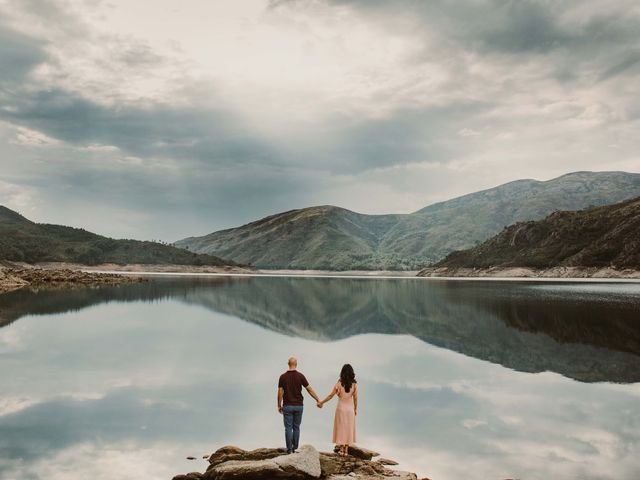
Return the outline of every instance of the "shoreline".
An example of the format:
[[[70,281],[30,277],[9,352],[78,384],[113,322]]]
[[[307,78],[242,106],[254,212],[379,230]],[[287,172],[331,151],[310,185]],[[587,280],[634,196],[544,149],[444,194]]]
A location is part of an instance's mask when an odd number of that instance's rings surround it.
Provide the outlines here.
[[[117,285],[144,282],[149,280],[142,275],[122,275],[110,273],[87,272],[82,270],[65,268],[47,269],[30,266],[31,267],[0,265],[0,294],[6,293],[24,288],[38,288],[62,289],[84,287],[112,286]]]
[[[288,278],[329,278],[360,279],[401,279],[421,281],[465,281],[488,282],[500,282],[577,283],[640,283],[640,278],[611,278],[589,277],[537,277],[489,276],[485,277],[479,276],[425,276],[389,275],[384,272],[363,275],[355,274],[336,274],[336,272],[320,272],[308,273],[304,271],[294,274],[288,272],[268,271],[260,271],[249,273],[216,273],[133,271],[90,270],[91,272],[108,274],[112,273],[124,275],[134,275],[154,277],[248,277],[252,278],[261,277],[273,278],[277,277]]]
[[[501,267],[479,268],[453,267],[434,267],[423,268],[416,276],[423,278],[445,278],[456,279],[460,278],[471,279],[499,279],[504,280],[509,279],[529,281],[545,281],[549,280],[560,281],[566,280],[577,281],[606,282],[640,282],[640,270],[632,269],[619,270],[609,267],[564,267],[564,266],[541,269],[525,267]]]
[[[51,262],[32,265],[12,262],[1,262],[0,267],[0,294],[27,287],[36,288],[73,288],[123,284],[144,281],[154,277],[186,277],[209,278],[219,277],[316,278],[369,279],[409,279],[421,281],[437,281],[446,282],[455,281],[557,283],[617,283],[640,284],[640,271],[633,270],[619,271],[611,269],[585,269],[570,267],[540,270],[517,268],[469,269],[454,269],[439,267],[429,267],[419,272],[411,271],[343,271],[339,272],[322,270],[265,270],[244,268],[232,266],[214,267],[206,266],[164,265],[144,265],[140,264],[126,265],[105,264],[93,266],[76,264]]]

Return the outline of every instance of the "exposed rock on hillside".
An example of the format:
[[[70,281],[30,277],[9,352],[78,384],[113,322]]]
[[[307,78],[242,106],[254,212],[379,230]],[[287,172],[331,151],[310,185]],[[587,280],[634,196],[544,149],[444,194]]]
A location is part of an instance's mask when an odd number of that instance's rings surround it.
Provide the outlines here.
[[[175,476],[172,480],[262,480],[281,479],[304,480],[316,479],[327,480],[417,480],[416,474],[392,470],[386,467],[384,462],[367,460],[350,455],[343,457],[333,453],[319,453],[313,446],[305,445],[300,448],[298,452],[288,455],[284,449],[275,449],[263,448],[251,451],[246,451],[234,446],[222,447],[209,457],[209,466],[204,473],[194,472]],[[353,452],[367,454],[376,453],[364,449],[354,448]]]
[[[616,276],[615,271],[630,270],[629,274],[640,269],[640,197],[635,199],[615,204],[578,211],[558,211],[539,221],[521,222],[505,228],[501,233],[472,249],[454,252],[438,263],[419,272],[420,276],[447,275],[474,275],[482,272],[497,273],[515,268],[530,269],[520,271],[523,276],[547,275],[549,268],[562,275],[562,269],[581,277],[580,271],[590,272],[592,276],[601,276],[609,270],[609,276]]]

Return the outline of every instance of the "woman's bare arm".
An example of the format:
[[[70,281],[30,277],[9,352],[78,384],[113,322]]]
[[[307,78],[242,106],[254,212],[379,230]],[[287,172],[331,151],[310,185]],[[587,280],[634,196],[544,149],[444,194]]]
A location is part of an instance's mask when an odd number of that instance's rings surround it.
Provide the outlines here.
[[[334,387],[330,393],[325,399],[320,402],[320,404],[322,404],[326,403],[332,399],[335,394],[336,396],[337,390],[335,386]]]
[[[355,415],[357,415],[358,403],[358,389],[356,385],[355,387],[353,396],[354,408]]]

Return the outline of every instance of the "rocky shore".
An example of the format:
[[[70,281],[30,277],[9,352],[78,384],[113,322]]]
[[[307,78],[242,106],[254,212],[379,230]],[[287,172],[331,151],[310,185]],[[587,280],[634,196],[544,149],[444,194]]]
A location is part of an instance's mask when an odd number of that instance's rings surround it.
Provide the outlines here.
[[[129,275],[107,274],[101,273],[85,272],[77,270],[65,269],[51,269],[15,267],[0,266],[0,294],[21,288],[27,287],[36,288],[52,288],[89,287],[107,285],[115,285],[127,283],[133,283],[145,281],[143,278]]]
[[[205,473],[193,472],[174,476],[172,480],[263,480],[280,479],[303,480],[418,480],[414,473],[392,470],[388,466],[398,464],[391,460],[380,458],[378,453],[360,447],[350,447],[348,455],[343,457],[334,452],[318,452],[313,446],[304,445],[296,453],[288,455],[285,449],[263,448],[249,451],[233,446],[222,447],[208,457],[209,465]]]
[[[566,267],[562,266],[545,269],[537,269],[525,267],[502,267],[480,268],[452,267],[442,266],[432,266],[424,269],[419,272],[417,276],[422,277],[468,277],[477,278],[481,277],[492,278],[542,278],[546,279],[561,278],[626,279],[640,279],[640,271],[633,269],[622,269],[591,267]]]
[[[70,269],[81,269],[85,271],[102,271],[130,273],[205,273],[228,274],[242,274],[257,273],[256,269],[248,266],[232,265],[222,265],[218,266],[206,265],[199,266],[195,265],[159,264],[125,264],[123,265],[111,263],[89,266],[74,264],[63,264]],[[49,268],[49,266],[54,264],[39,264],[44,268]]]

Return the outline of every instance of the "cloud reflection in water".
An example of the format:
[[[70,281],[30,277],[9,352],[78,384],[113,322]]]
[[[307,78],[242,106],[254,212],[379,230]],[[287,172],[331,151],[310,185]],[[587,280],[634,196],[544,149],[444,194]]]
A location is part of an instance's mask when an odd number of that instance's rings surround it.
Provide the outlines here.
[[[127,303],[96,301],[77,311],[41,315],[16,314],[18,302],[0,305],[5,317],[21,318],[0,330],[0,372],[3,407],[0,411],[0,478],[115,478],[121,474],[170,478],[175,473],[204,468],[204,463],[185,461],[187,455],[199,456],[229,442],[246,448],[282,444],[280,418],[275,409],[275,382],[289,354],[299,356],[301,368],[321,395],[330,389],[343,362],[354,363],[361,385],[361,407],[358,420],[360,442],[402,462],[403,467],[434,478],[599,478],[632,479],[640,468],[638,404],[640,392],[639,384],[580,383],[555,373],[524,373],[432,345],[400,331],[411,324],[409,314],[394,317],[398,330],[395,335],[358,332],[347,336],[348,311],[341,302],[320,306],[331,333],[313,327],[314,305],[302,303],[309,313],[307,322],[295,328],[308,339],[276,332],[267,321],[257,322],[247,314],[262,309],[262,320],[290,313],[282,322],[295,327],[294,308],[275,303],[293,292],[290,281],[257,288],[254,282],[234,282],[190,288]],[[308,405],[303,424],[303,440],[328,450],[332,418],[332,405],[321,411]],[[355,307],[368,310],[367,289],[388,307],[394,296],[372,283],[356,284]],[[551,342],[549,335],[510,329],[521,339]],[[556,350],[586,349],[607,354],[603,348],[556,343]],[[384,328],[384,317],[373,315],[373,331]],[[271,293],[272,304],[260,305],[261,290]],[[345,288],[345,284],[319,283],[312,288]],[[393,307],[403,304],[411,298],[401,298]],[[317,293],[303,299],[325,298]],[[39,307],[30,296],[31,310]],[[425,283],[414,282],[408,291]]]

